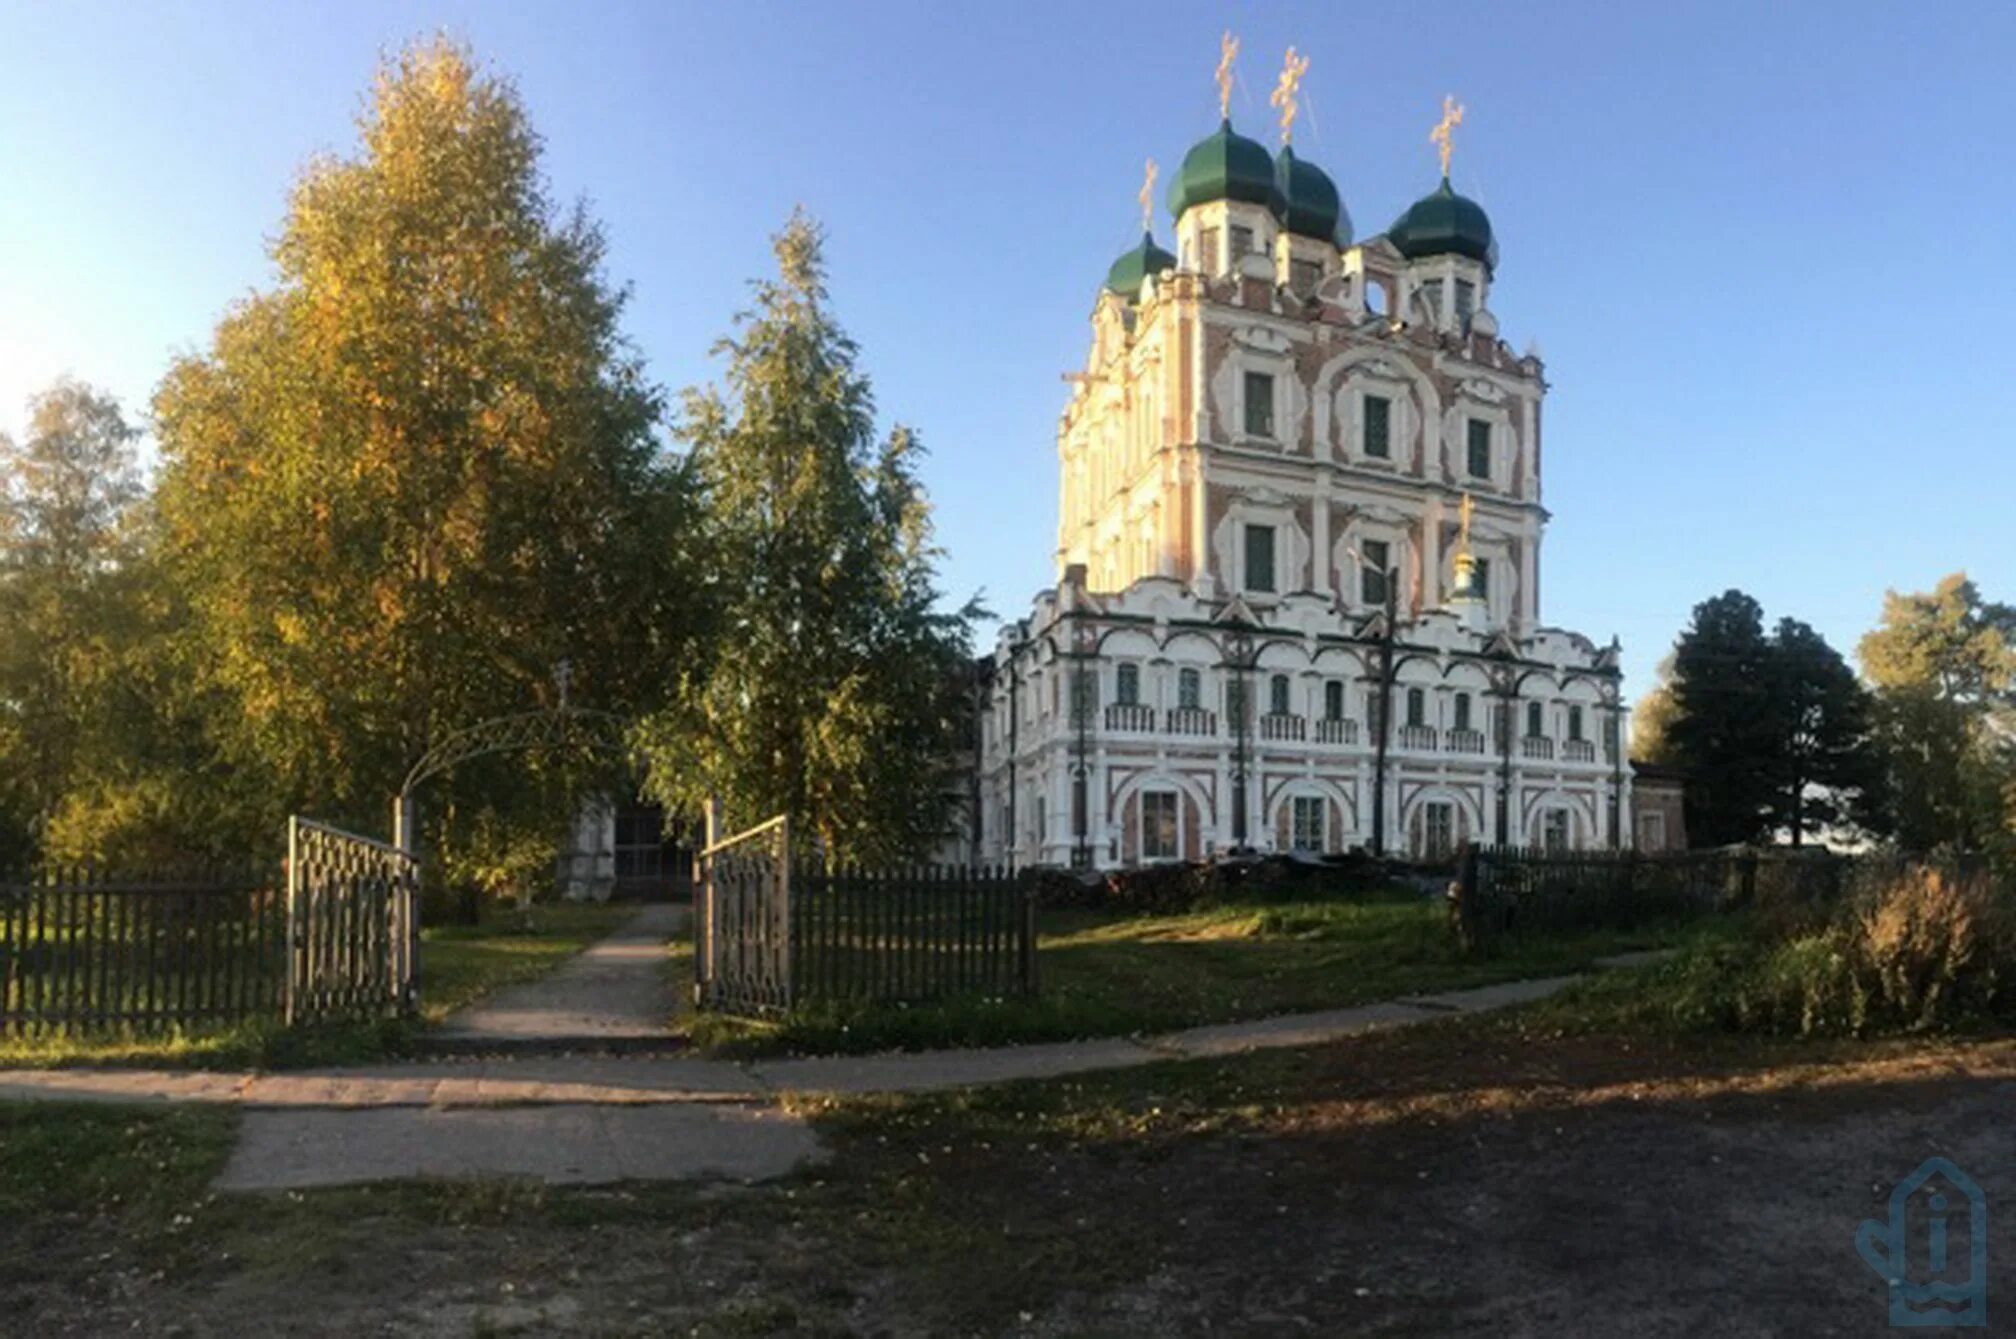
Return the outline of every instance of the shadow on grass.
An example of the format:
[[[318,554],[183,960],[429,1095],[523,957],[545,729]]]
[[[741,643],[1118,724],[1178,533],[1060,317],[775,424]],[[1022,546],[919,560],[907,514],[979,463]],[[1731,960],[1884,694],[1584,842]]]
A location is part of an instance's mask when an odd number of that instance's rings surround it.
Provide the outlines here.
[[[1489,958],[1465,957],[1455,945],[1440,904],[1417,897],[1385,896],[1358,900],[1225,906],[1177,915],[1119,917],[1086,912],[1056,912],[1045,915],[1039,952],[1039,989],[1035,998],[970,996],[913,1004],[824,1001],[805,1004],[783,1019],[758,1022],[684,1011],[673,1026],[713,1055],[742,1056],[990,1046],[1157,1033],[1193,1026],[1347,1007],[1393,998],[1587,970],[1601,956],[1670,943],[1685,931],[1662,925],[1628,932],[1594,931],[1514,941]],[[690,996],[690,948],[680,945],[673,954],[682,999]]]
[[[490,907],[485,921],[473,926],[430,926],[423,929],[420,962],[421,1007],[419,1020],[390,1019],[286,1028],[276,1016],[210,1028],[142,1032],[114,1029],[86,1033],[0,1038],[0,1067],[118,1066],[217,1069],[274,1069],[362,1064],[411,1054],[422,1029],[504,987],[536,980],[619,927],[635,912],[635,904],[536,904],[526,916],[510,908]]]

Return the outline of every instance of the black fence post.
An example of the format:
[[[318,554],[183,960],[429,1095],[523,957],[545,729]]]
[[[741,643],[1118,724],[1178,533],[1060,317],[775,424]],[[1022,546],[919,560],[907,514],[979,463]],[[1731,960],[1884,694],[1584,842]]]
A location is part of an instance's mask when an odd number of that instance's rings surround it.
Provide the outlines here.
[[[1451,915],[1459,945],[1465,954],[1476,953],[1478,946],[1475,922],[1475,912],[1478,889],[1480,858],[1478,845],[1472,843],[1466,845],[1459,860],[1458,877],[1452,889]]]
[[[1037,945],[1038,905],[1038,891],[1033,882],[1023,890],[1021,913],[1021,951],[1023,960],[1022,977],[1022,990],[1025,995],[1033,997],[1039,990]]]

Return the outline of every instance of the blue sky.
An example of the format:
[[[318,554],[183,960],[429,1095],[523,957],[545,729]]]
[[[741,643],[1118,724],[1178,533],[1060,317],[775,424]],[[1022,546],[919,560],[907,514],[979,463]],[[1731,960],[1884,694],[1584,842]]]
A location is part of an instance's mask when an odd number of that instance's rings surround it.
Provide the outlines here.
[[[982,588],[997,612],[1018,612],[1053,575],[1056,421],[1106,264],[1138,235],[1135,195],[1146,156],[1169,168],[1214,124],[1217,35],[1229,25],[1244,38],[1234,123],[1272,141],[1266,95],[1290,42],[1312,59],[1297,150],[1331,170],[1363,235],[1377,231],[1436,178],[1427,133],[1445,91],[1468,104],[1453,174],[1491,212],[1504,252],[1492,305],[1516,350],[1537,341],[1547,362],[1545,619],[1603,638],[1621,635],[1634,696],[1696,601],[1734,584],[1818,627],[1846,652],[1877,616],[1884,587],[1921,588],[1963,566],[1994,595],[2016,600],[2016,339],[2016,136],[2016,5],[1577,5],[877,4],[46,4],[3,1],[0,30],[0,428],[19,430],[25,394],[68,370],[142,407],[174,351],[200,345],[227,303],[271,279],[264,248],[303,160],[354,145],[353,121],[379,52],[440,28],[516,79],[542,134],[556,195],[585,198],[610,233],[610,274],[636,288],[628,326],[657,379],[673,389],[714,373],[706,352],[767,262],[767,235],[801,202],[827,225],[837,311],[863,347],[884,414],[922,432],[954,596]]]

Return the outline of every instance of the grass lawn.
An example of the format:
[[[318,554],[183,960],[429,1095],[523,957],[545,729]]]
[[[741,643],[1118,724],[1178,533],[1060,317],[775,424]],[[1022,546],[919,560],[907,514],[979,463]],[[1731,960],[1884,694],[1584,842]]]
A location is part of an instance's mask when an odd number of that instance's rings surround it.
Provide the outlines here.
[[[506,1183],[408,1183],[268,1196],[212,1196],[205,1187],[225,1155],[231,1113],[0,1106],[0,1309],[13,1333],[599,1334],[979,1336],[1612,1333],[1621,1315],[1642,1335],[1882,1332],[1885,1287],[1854,1252],[1856,1223],[1882,1214],[1887,1188],[1931,1152],[1953,1156],[1999,1202],[2016,1191],[2016,1131],[2005,1118],[2016,1048],[2009,1037],[1816,1042],[1670,1033],[1617,1002],[1658,982],[1619,974],[1602,991],[1493,1016],[1454,1018],[1312,1048],[918,1097],[845,1099],[803,1106],[832,1150],[830,1163],[773,1183],[546,1188]],[[1991,1294],[2016,1287],[2016,1253],[1991,1251]]]
[[[398,1021],[287,1030],[271,1019],[228,1027],[165,1035],[111,1035],[39,1038],[0,1038],[0,1067],[49,1067],[80,1064],[214,1068],[257,1068],[364,1063],[404,1052],[412,1043],[414,1024]],[[421,956],[422,1024],[430,1025],[500,988],[538,978],[622,924],[634,911],[633,905],[537,904],[527,919],[509,908],[485,907],[485,920],[476,926],[423,927]]]
[[[1661,926],[1631,933],[1595,932],[1531,940],[1481,960],[1462,957],[1451,939],[1441,903],[1409,893],[1264,905],[1229,905],[1177,915],[1125,916],[1075,911],[1046,913],[1040,932],[1038,999],[965,999],[918,1006],[814,1005],[778,1023],[758,1023],[687,1013],[674,1024],[710,1053],[733,1055],[984,1045],[1147,1033],[1276,1014],[1344,1007],[1392,997],[1585,970],[1597,956],[1667,943],[1675,932]],[[676,944],[674,970],[690,982],[690,950]]]

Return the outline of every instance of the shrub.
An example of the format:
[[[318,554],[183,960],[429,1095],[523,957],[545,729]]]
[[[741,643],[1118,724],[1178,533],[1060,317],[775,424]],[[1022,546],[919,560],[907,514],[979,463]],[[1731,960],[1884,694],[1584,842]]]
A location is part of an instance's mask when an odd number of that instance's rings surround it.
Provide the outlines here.
[[[1358,853],[1316,860],[1279,856],[1143,866],[1099,874],[1051,869],[1030,874],[1044,907],[1105,910],[1146,914],[1171,914],[1229,902],[1264,902],[1359,894],[1388,886],[1393,878],[1386,863]]]
[[[1985,870],[1962,873],[1933,865],[1905,870],[1854,904],[1848,921],[1853,947],[1868,988],[1889,1022],[1911,1029],[1937,1026],[1963,1016],[1992,1012],[2009,1002],[2008,977],[2016,962],[2016,931],[2008,908]]]
[[[1798,895],[1752,914],[1743,940],[1706,939],[1649,975],[1627,1012],[1669,1027],[1813,1036],[1927,1031],[2016,1010],[2016,916],[1986,871],[1884,861],[1857,875],[1830,908]]]

